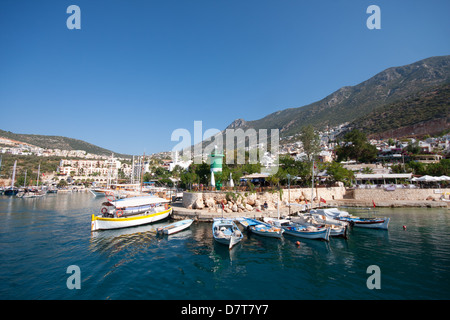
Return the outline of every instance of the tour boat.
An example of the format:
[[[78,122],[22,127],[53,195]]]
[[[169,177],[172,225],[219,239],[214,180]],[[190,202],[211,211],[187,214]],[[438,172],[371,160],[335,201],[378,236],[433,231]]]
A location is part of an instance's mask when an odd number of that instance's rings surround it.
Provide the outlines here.
[[[232,219],[218,218],[214,218],[212,227],[213,237],[217,242],[223,244],[227,245],[231,250],[233,246],[241,241],[243,237],[243,235]]]
[[[281,238],[284,231],[283,229],[254,219],[243,217],[241,218],[237,218],[237,221],[246,229],[250,232],[254,233],[261,236],[277,238]]]
[[[161,233],[169,235],[183,230],[189,227],[193,223],[193,219],[184,219],[186,220],[181,220],[165,226],[157,228],[157,233]]]
[[[168,203],[168,200],[152,196],[140,196],[104,202],[100,215],[92,215],[91,227],[91,231],[113,229],[129,227],[152,223],[166,218],[171,214],[172,210]]]
[[[286,234],[293,236],[310,239],[315,239],[329,241],[330,231],[330,227],[325,227],[319,228],[314,226],[308,225],[304,225],[297,223],[291,221],[287,219],[280,219],[265,217],[264,220],[266,222],[282,228]]]

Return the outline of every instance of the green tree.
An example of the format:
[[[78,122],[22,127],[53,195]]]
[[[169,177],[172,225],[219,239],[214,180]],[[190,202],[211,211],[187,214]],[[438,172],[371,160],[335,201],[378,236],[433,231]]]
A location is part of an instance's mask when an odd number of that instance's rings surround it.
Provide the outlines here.
[[[332,181],[337,182],[339,181],[344,183],[346,186],[350,185],[352,180],[354,177],[354,175],[352,171],[344,168],[343,165],[337,162],[334,161],[327,165],[327,172],[330,176],[332,180]]]
[[[345,134],[343,144],[336,149],[336,153],[338,162],[345,160],[352,159],[364,163],[373,162],[376,158],[378,153],[376,147],[372,145],[368,142],[366,134],[356,129]]]
[[[304,151],[307,157],[307,161],[312,161],[316,155],[320,152],[320,139],[319,134],[315,133],[314,129],[312,125],[310,125],[302,127],[300,133],[301,133],[300,140],[302,142]]]
[[[58,188],[62,188],[67,186],[68,184],[66,180],[62,179],[61,179],[57,185]]]

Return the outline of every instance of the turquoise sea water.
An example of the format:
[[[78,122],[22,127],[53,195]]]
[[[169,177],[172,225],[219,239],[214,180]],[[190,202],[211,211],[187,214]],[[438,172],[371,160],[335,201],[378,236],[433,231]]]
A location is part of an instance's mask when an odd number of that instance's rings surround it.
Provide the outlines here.
[[[160,237],[155,234],[156,227],[168,223],[167,221],[140,227],[90,233],[90,216],[98,211],[102,201],[87,193],[49,195],[41,199],[23,199],[0,196],[0,299],[52,299],[85,299],[220,300],[363,299],[450,299],[450,213],[447,208],[439,209],[411,208],[379,209],[378,215],[391,217],[389,231],[353,228],[348,240],[333,238],[328,242],[295,238],[288,236],[280,240],[245,234],[243,241],[230,252],[225,246],[213,242],[210,223],[194,223],[191,228],[175,235]],[[71,264],[80,267],[81,288],[69,290],[66,283],[71,274],[66,271]],[[371,275],[366,269],[372,265],[379,266],[381,289],[368,289],[366,282]]]

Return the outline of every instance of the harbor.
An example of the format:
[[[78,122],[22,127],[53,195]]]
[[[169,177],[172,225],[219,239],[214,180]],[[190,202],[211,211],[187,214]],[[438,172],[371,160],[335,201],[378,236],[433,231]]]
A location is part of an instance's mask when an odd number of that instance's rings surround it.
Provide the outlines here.
[[[110,230],[90,231],[91,216],[98,213],[105,198],[93,197],[89,191],[48,195],[35,199],[0,196],[0,231],[1,243],[0,298],[41,300],[54,299],[146,299],[150,300],[183,299],[195,300],[200,299],[270,299],[295,300],[304,299],[450,299],[447,281],[449,276],[447,267],[450,263],[450,244],[446,233],[450,225],[447,208],[377,208],[377,215],[390,217],[389,230],[351,228],[347,239],[332,236],[328,242],[284,235],[280,238],[270,238],[247,232],[240,226],[244,238],[231,249],[213,240],[211,218],[220,217],[220,213],[200,216],[187,228],[172,235],[158,235],[157,229],[177,220],[171,218],[140,226]],[[66,269],[72,265],[80,266],[81,274],[81,289],[72,291],[65,286],[68,276]],[[366,284],[369,275],[366,271],[369,265],[378,265],[381,271],[381,290],[369,290]],[[182,212],[180,201],[173,203],[174,218]],[[276,217],[277,211],[269,211],[268,215]],[[185,216],[193,210],[185,210]]]

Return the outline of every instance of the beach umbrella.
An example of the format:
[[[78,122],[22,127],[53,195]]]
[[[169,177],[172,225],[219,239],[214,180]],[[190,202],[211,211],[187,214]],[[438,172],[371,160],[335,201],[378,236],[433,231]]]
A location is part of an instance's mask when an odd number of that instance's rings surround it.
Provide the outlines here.
[[[415,181],[429,182],[436,181],[437,181],[436,178],[428,175],[425,175],[421,177],[416,179]]]
[[[230,187],[234,187],[234,182],[233,181],[231,171],[230,173]]]
[[[438,177],[440,181],[450,181],[450,177],[444,175],[439,177]]]

